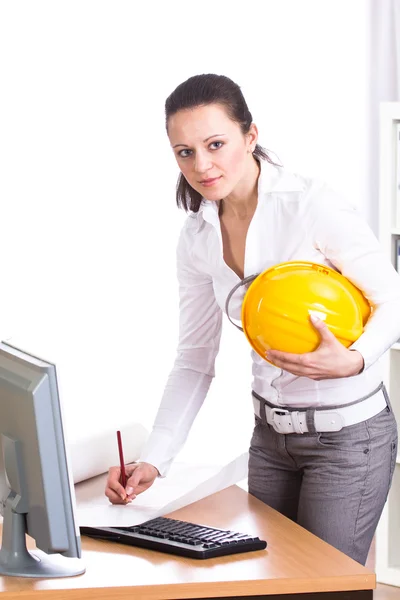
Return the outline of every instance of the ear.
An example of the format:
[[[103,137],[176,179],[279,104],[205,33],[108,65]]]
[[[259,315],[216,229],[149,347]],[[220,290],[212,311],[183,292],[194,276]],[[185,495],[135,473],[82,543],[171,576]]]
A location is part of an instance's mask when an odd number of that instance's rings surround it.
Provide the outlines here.
[[[258,138],[258,131],[257,126],[253,123],[252,123],[248,132],[246,135],[247,146],[249,150],[249,151],[253,152],[255,148]]]

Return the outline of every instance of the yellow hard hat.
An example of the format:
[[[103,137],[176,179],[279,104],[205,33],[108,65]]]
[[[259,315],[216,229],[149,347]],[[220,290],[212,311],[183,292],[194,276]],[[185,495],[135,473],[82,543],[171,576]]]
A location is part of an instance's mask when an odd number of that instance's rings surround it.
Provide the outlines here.
[[[314,351],[320,343],[319,335],[310,322],[310,315],[314,314],[323,320],[335,336],[345,347],[349,347],[360,336],[371,313],[371,306],[359,289],[340,273],[325,265],[308,262],[293,261],[279,264],[258,275],[251,284],[244,297],[241,315],[243,330],[251,346],[261,357],[265,358],[265,352],[270,348],[292,353],[304,353]]]

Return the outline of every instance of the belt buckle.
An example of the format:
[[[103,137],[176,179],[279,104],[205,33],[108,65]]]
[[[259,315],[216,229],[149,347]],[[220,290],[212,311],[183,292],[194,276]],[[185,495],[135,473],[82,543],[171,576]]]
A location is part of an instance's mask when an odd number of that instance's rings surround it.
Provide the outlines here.
[[[282,423],[278,420],[276,420],[276,416],[285,416],[290,415],[290,411],[277,407],[275,407],[270,410],[270,415],[271,424],[276,432],[284,434],[293,433],[294,429],[292,423],[289,427],[289,422]]]

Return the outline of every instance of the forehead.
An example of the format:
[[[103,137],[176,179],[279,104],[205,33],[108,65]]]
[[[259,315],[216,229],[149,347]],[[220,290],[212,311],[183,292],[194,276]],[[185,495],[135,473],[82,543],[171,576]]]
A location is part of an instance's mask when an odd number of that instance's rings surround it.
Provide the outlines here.
[[[201,106],[191,109],[180,110],[169,118],[168,123],[168,134],[171,144],[192,142],[198,140],[202,141],[210,136],[218,134],[229,134],[234,132],[241,131],[239,125],[230,119],[224,107],[217,104],[210,104],[212,105]]]

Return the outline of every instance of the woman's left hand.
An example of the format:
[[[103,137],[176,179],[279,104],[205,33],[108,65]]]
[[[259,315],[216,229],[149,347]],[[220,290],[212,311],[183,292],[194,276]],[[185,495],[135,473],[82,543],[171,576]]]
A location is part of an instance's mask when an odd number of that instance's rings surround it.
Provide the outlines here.
[[[311,322],[320,335],[321,340],[317,349],[312,352],[301,354],[294,354],[271,349],[266,352],[266,358],[276,366],[289,372],[297,376],[318,380],[354,376],[361,372],[364,366],[364,361],[362,355],[356,350],[349,350],[340,343],[322,320],[312,315],[310,318]]]

